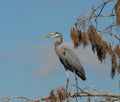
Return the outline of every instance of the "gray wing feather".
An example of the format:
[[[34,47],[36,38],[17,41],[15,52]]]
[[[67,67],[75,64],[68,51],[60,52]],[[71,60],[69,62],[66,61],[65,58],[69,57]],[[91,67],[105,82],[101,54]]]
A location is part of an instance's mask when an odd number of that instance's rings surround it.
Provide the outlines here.
[[[62,62],[66,68],[73,72],[73,67],[75,72],[75,73],[84,80],[86,80],[86,75],[82,65],[80,61],[76,55],[72,50],[65,46],[62,47],[63,52],[62,59],[61,57]]]

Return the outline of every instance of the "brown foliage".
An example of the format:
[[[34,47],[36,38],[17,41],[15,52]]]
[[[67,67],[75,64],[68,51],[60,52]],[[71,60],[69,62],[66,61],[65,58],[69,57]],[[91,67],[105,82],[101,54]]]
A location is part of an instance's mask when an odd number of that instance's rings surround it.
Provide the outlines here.
[[[118,66],[117,63],[115,53],[113,53],[111,57],[111,62],[112,66],[111,71],[111,76],[113,79],[115,75],[115,71]]]
[[[98,58],[102,63],[102,60],[106,58],[106,55],[108,51],[108,45],[106,41],[100,41],[102,42],[98,44],[96,48]]]
[[[107,42],[102,40],[101,36],[98,34],[97,35],[96,27],[95,29],[94,25],[90,25],[88,29],[88,36],[91,43],[93,52],[97,51],[95,52],[97,52],[98,59],[101,61],[106,58],[106,55],[108,50],[108,46]]]
[[[120,25],[120,0],[117,0],[117,4],[116,2],[115,6],[116,18],[117,25]]]
[[[120,74],[120,63],[119,61],[118,70],[118,74]]]
[[[118,70],[119,73],[120,70],[118,69],[120,69],[118,64],[117,63],[116,55],[118,54],[115,54],[119,52],[117,52],[118,50],[118,46],[117,44],[114,50],[113,50],[111,45],[109,45],[108,48],[108,53],[110,54],[111,58],[111,67],[112,65],[111,72],[111,77],[114,78],[115,74],[115,70]]]
[[[95,41],[97,47],[100,43],[101,43],[102,39],[100,35],[98,34],[95,35]]]
[[[81,37],[81,30],[80,32],[76,26],[74,26],[71,30],[71,37],[75,48],[77,48],[78,47],[80,43],[82,38],[81,39],[82,35]]]
[[[95,28],[94,25],[90,25],[88,29],[88,33],[89,41],[91,42],[92,46],[95,46],[96,42],[95,41],[95,36],[97,33]]]
[[[88,44],[88,39],[87,32],[82,32],[82,43],[84,47]]]
[[[111,56],[115,53],[114,52],[111,45],[109,45],[108,48],[108,52]]]
[[[102,36],[101,38],[100,34],[98,34],[95,27],[93,26],[95,25],[90,24],[92,25],[89,25],[87,32],[85,31],[81,33],[79,33],[79,31],[76,26],[72,28],[71,33],[71,37],[73,38],[74,46],[77,47],[79,47],[77,46],[81,43],[84,47],[90,42],[90,43],[92,46],[92,50],[93,52],[97,52],[97,56],[98,58],[101,62],[106,59],[107,53],[111,56],[111,77],[113,78],[115,75],[115,70],[119,71],[117,72],[120,73],[120,61],[119,64],[118,66],[117,61],[116,55],[119,59],[120,60],[120,46],[118,45],[117,44],[114,50],[113,49],[111,45],[107,45],[109,44],[104,40],[102,40]]]
[[[57,101],[61,102],[65,100],[67,97],[68,99],[68,94],[66,92],[64,87],[61,87],[56,90],[55,91],[53,90],[50,91],[49,96],[46,100],[45,98],[46,102],[59,102]]]
[[[49,95],[49,99],[53,101],[54,102],[58,101],[57,100],[57,98],[54,91],[55,90],[51,90]]]
[[[114,50],[116,54],[119,59],[118,72],[120,75],[120,46],[118,44],[116,45]]]
[[[67,95],[65,90],[64,87],[62,87],[58,89],[57,92],[60,102],[62,102],[66,97],[67,99]]]
[[[95,52],[95,49],[98,48],[98,47],[100,44],[102,40],[101,36],[98,34],[97,35],[96,27],[95,29],[94,25],[90,25],[88,29],[88,36],[90,43],[91,43],[93,52]]]
[[[115,52],[111,57],[112,64],[112,68],[116,69],[118,65],[117,62],[115,54]]]
[[[120,58],[120,48],[118,44],[116,45],[114,50],[118,58]]]

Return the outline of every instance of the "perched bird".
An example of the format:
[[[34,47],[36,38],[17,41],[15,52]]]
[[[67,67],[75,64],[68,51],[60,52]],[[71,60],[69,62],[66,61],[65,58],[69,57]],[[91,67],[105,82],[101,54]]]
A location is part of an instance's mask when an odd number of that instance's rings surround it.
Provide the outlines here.
[[[66,46],[59,47],[59,46],[62,42],[63,38],[62,40],[62,34],[58,32],[56,32],[42,37],[43,38],[57,38],[59,39],[55,41],[54,44],[54,48],[56,52],[56,53],[60,60],[62,64],[63,64],[66,71],[67,81],[66,86],[66,90],[68,89],[69,79],[68,70],[69,70],[75,74],[76,84],[78,89],[77,75],[78,76],[83,80],[86,80],[86,75],[83,67],[79,59],[73,51]]]

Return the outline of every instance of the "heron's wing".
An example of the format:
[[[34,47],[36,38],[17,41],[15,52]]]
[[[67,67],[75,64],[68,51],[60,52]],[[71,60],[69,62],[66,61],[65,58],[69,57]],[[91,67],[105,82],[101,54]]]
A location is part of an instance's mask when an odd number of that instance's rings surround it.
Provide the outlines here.
[[[73,68],[76,74],[84,80],[86,80],[86,75],[84,69],[78,57],[76,55],[72,50],[65,46],[62,47],[63,50],[65,50],[63,51],[64,52],[64,55],[63,56],[64,56],[64,60],[65,62],[62,63],[67,64],[65,66],[67,66],[68,69],[73,72]],[[63,58],[62,58],[63,59]],[[62,61],[63,61],[63,60]]]
[[[71,67],[67,60],[66,60],[64,55],[65,53],[64,52],[60,53],[62,52],[58,53],[59,59],[60,61],[64,66],[67,71],[69,66],[69,70],[73,71],[72,70],[71,68],[70,70]]]

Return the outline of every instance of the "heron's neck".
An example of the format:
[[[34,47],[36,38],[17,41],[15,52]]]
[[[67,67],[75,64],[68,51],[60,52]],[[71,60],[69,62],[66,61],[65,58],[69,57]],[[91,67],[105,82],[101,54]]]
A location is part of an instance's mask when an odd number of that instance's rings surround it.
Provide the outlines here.
[[[62,37],[61,35],[58,39],[58,41],[57,39],[54,43],[54,47],[57,48],[62,42]]]

